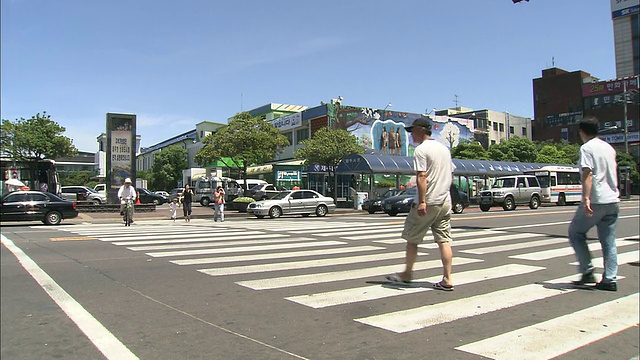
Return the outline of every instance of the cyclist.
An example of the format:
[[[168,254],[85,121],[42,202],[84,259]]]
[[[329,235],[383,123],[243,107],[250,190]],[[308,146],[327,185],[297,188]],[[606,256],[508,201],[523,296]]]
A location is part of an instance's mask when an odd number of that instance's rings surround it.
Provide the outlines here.
[[[127,197],[131,199],[135,204],[136,196],[136,189],[132,186],[132,182],[130,178],[126,178],[123,185],[119,189],[117,195],[120,200],[121,204],[120,209],[120,214],[124,216],[124,210]],[[131,218],[131,223],[133,223],[133,217],[134,209],[132,205]],[[124,218],[123,216],[123,220],[125,220]]]

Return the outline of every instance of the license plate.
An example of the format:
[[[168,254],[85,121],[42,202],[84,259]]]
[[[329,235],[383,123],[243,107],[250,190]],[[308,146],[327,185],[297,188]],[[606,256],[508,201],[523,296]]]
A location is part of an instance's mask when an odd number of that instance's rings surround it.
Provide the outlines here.
[[[482,199],[481,203],[484,204],[489,204],[491,203],[491,199]]]
[[[391,210],[392,206],[390,205],[385,205],[385,210]]]

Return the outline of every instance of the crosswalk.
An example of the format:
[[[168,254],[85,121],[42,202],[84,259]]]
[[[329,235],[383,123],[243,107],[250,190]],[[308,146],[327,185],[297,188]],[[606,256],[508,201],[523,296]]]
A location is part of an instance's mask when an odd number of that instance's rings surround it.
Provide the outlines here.
[[[209,221],[195,219],[190,223],[139,223],[129,228],[95,224],[86,224],[59,229],[134,251],[220,279],[228,279],[239,286],[256,291],[280,291],[283,301],[315,311],[330,311],[360,304],[399,300],[433,291],[432,284],[440,280],[441,263],[437,247],[429,233],[420,246],[414,272],[430,276],[415,279],[409,284],[391,284],[381,280],[388,274],[402,270],[405,255],[400,236],[403,224],[397,223],[372,223],[355,219],[328,222],[319,220],[279,219],[275,221],[238,221],[213,224]],[[426,305],[406,307],[402,300],[394,310],[354,317],[354,322],[397,334],[429,330],[443,324],[469,319],[567,296],[579,290],[568,285],[577,277],[572,271],[575,258],[566,238],[505,227],[499,229],[453,228],[455,286],[489,283],[485,290],[462,297],[430,298]],[[558,317],[457,346],[457,350],[494,359],[528,358],[548,358],[561,355],[636,325],[640,316],[638,294],[614,296],[614,300],[579,309]],[[638,261],[638,234],[617,239],[619,263]],[[564,265],[569,273],[562,277],[545,278],[551,260]],[[593,254],[600,254],[598,241],[588,244]],[[594,265],[600,269],[603,265],[602,258],[594,258]],[[540,350],[539,344],[553,343]],[[559,335],[567,341],[554,341]],[[530,281],[534,274],[539,281]],[[503,282],[511,285],[501,287]]]

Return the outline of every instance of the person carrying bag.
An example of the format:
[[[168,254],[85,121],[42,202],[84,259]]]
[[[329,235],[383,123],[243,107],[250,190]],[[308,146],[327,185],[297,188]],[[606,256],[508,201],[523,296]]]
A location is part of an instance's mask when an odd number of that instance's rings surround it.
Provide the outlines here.
[[[219,217],[222,223],[223,221],[224,223],[224,212],[225,194],[224,190],[222,186],[218,186],[214,193],[214,222],[217,222]]]

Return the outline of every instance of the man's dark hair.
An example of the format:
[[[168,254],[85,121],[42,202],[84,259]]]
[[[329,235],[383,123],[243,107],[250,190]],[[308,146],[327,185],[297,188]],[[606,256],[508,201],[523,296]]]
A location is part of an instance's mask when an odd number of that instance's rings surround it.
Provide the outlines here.
[[[593,136],[594,136],[598,135],[599,123],[598,119],[596,117],[592,116],[588,116],[579,121],[579,129],[583,131],[586,135]]]

